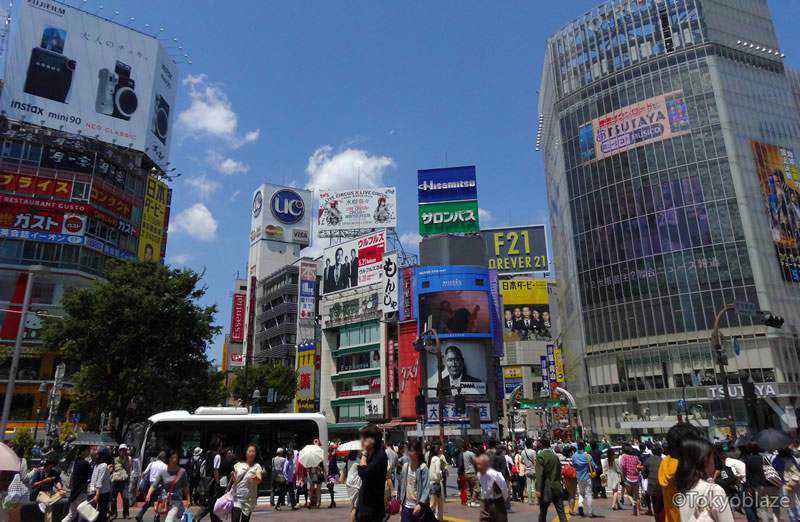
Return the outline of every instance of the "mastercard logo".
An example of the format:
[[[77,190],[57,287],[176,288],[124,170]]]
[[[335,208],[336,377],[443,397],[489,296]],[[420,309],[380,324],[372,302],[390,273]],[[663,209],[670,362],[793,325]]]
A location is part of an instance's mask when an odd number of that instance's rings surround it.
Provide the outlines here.
[[[273,225],[267,225],[264,230],[266,236],[273,237],[279,237],[283,235],[283,228],[279,226]]]

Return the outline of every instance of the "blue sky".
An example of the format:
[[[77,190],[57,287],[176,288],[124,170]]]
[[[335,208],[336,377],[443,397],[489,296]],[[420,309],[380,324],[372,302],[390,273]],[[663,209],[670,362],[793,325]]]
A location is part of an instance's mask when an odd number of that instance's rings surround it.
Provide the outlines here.
[[[263,181],[324,188],[355,187],[355,171],[361,172],[361,186],[398,186],[400,233],[413,243],[416,232],[416,171],[420,168],[476,164],[482,226],[495,226],[545,222],[547,215],[542,160],[534,149],[537,95],[544,44],[548,35],[598,2],[571,0],[567,2],[403,1],[237,1],[70,0],[92,11],[123,21],[133,17],[133,27],[165,27],[164,36],[176,39],[193,63],[181,65],[182,84],[178,96],[170,160],[181,175],[173,184],[172,222],[166,257],[169,263],[204,271],[208,294],[206,301],[219,305],[218,323],[228,329],[234,273],[245,273],[251,192]],[[798,66],[796,30],[790,22],[800,16],[800,2],[784,0],[770,2],[788,65]],[[222,341],[217,339],[209,354],[219,360]]]

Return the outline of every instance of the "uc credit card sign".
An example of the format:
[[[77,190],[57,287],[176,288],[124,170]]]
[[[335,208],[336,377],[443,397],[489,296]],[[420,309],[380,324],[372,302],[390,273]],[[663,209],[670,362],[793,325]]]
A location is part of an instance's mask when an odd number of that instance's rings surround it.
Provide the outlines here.
[[[476,168],[474,166],[466,166],[418,170],[418,200],[420,204],[454,201],[477,200]]]

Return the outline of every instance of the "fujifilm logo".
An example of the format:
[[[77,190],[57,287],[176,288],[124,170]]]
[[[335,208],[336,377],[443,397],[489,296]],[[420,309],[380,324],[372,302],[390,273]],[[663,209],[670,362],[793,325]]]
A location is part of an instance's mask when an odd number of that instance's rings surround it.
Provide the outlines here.
[[[29,6],[60,16],[64,16],[67,10],[63,7],[52,3],[41,0],[28,0],[27,3]]]
[[[459,180],[461,181],[441,182],[426,181],[418,186],[419,190],[424,191],[429,191],[446,190],[468,188],[476,188],[476,180]]]

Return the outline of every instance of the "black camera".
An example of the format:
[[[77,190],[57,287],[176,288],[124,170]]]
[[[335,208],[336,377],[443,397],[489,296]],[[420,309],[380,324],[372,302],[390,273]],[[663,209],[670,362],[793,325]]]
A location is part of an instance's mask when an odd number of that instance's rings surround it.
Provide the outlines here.
[[[165,146],[168,132],[169,114],[170,109],[169,105],[160,94],[156,94],[155,101],[155,110],[152,125],[152,132]]]
[[[28,67],[24,89],[26,93],[60,102],[65,103],[70,90],[74,72],[76,68],[76,62],[64,56],[63,52],[66,35],[66,31],[58,28],[48,27],[43,31],[41,46],[33,48]]]
[[[134,90],[135,83],[131,76],[131,66],[117,60],[114,72],[104,68],[99,71],[98,87],[96,101],[96,112],[125,120],[129,120],[138,107],[138,99]]]

